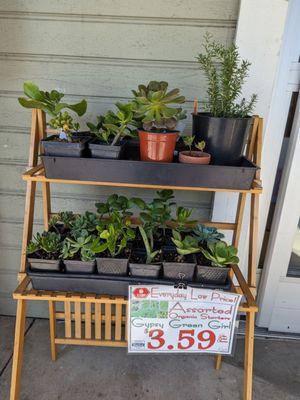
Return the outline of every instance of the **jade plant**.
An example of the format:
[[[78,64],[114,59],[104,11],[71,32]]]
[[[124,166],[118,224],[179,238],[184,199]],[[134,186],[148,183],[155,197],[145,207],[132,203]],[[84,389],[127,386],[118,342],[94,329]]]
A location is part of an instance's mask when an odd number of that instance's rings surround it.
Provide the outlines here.
[[[251,64],[248,60],[242,60],[239,53],[238,48],[234,43],[227,47],[213,40],[212,35],[206,34],[204,38],[204,52],[198,55],[197,58],[200,68],[204,73],[208,82],[208,90],[207,88],[208,101],[206,109],[213,117],[237,118],[242,118],[250,115],[254,108],[257,99],[257,95],[253,94],[248,102],[245,98],[240,99],[242,92],[242,87],[248,74],[248,71]]]
[[[133,108],[136,118],[141,120],[144,130],[152,130],[160,132],[174,130],[176,127],[178,120],[185,117],[182,113],[182,107],[172,107],[175,105],[181,104],[185,102],[185,97],[180,95],[179,89],[174,89],[168,92],[168,83],[164,81],[152,81],[147,85],[139,85],[137,90],[133,90],[132,92],[134,96],[133,103]]]
[[[212,266],[221,267],[225,267],[230,264],[236,264],[239,262],[239,258],[237,256],[237,250],[233,245],[228,245],[223,241],[218,241],[214,242],[207,242],[207,249],[203,249],[201,250],[206,259],[210,261]]]
[[[129,219],[123,220],[117,212],[113,212],[111,219],[106,225],[104,230],[102,225],[97,226],[98,236],[92,244],[91,249],[95,254],[106,252],[113,258],[118,256],[127,248],[130,241],[134,240],[135,236],[135,232],[131,226],[131,222]]]
[[[214,227],[210,227],[202,224],[198,224],[193,230],[193,234],[197,237],[198,240],[201,245],[205,245],[209,243],[216,242],[222,240],[225,236]]]
[[[54,232],[43,232],[43,234],[37,233],[33,240],[29,242],[28,246],[26,251],[27,255],[34,255],[42,259],[47,259],[51,260],[58,259],[62,248],[62,243],[60,235]]]
[[[172,240],[176,247],[176,249],[177,253],[181,256],[181,260],[187,255],[197,253],[200,251],[200,247],[199,247],[197,239],[191,235],[187,235],[183,238],[179,231],[173,229],[172,234]]]
[[[100,216],[100,218],[106,217],[107,218],[111,218],[112,214],[116,212],[121,216],[124,218],[132,215],[132,212],[128,211],[131,207],[131,203],[127,197],[121,195],[113,194],[108,197],[108,198],[106,202],[96,203],[95,205],[97,209],[97,212]]]
[[[44,111],[49,115],[53,117],[57,117],[62,110],[67,108],[75,112],[78,116],[82,116],[86,111],[87,107],[87,103],[84,99],[80,102],[75,104],[69,104],[61,101],[64,96],[64,94],[56,90],[53,90],[50,92],[40,90],[37,85],[30,81],[26,81],[23,86],[24,90],[24,94],[28,97],[19,97],[18,100],[21,105],[26,108],[35,108],[40,109]]]

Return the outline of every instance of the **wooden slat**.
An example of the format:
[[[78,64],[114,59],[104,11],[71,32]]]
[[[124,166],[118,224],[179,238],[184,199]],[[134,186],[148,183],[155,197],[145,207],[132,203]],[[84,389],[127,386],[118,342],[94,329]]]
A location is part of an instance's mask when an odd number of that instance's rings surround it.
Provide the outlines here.
[[[259,196],[255,194],[251,195],[250,217],[249,240],[248,264],[248,285],[254,287],[256,286],[256,270],[258,263],[257,259],[258,255],[257,253],[258,243],[258,223],[259,201]]]
[[[101,303],[95,303],[95,339],[101,339],[101,328],[102,324],[101,311]]]
[[[105,303],[105,340],[110,340],[111,338],[111,304]]]
[[[127,342],[128,338],[128,302],[125,306],[125,316],[126,320],[125,327],[125,339]]]
[[[253,363],[254,343],[254,339],[255,315],[252,311],[246,314],[246,321],[245,344],[244,368],[244,393],[243,400],[252,400],[252,396],[253,374]]]
[[[91,339],[91,303],[85,303],[85,315],[84,313],[85,319],[85,338],[87,339]]]
[[[115,340],[121,340],[122,322],[122,305],[119,304],[114,307],[116,307],[115,316]]]
[[[52,361],[55,361],[57,357],[56,350],[55,338],[56,336],[56,318],[55,305],[55,301],[49,301],[49,315],[50,335],[50,339],[51,353],[51,357]]]
[[[77,302],[75,302],[75,338],[80,339],[81,337],[81,303]]]
[[[233,270],[238,282],[240,287],[241,287],[244,297],[245,296],[247,303],[249,307],[252,311],[257,311],[258,309],[257,305],[253,296],[238,266],[234,264],[233,263],[232,268]]]
[[[67,338],[71,338],[72,334],[71,327],[71,305],[70,301],[66,301],[64,302],[65,320],[65,337]]]
[[[26,268],[26,249],[28,244],[32,237],[33,224],[34,214],[35,194],[36,190],[36,182],[32,182],[28,181],[26,189],[25,210],[24,219],[23,232],[22,243],[21,258],[20,273],[24,272]]]
[[[104,340],[100,340],[92,339],[91,340],[85,339],[69,339],[57,338],[55,341],[56,344],[62,344],[66,345],[67,344],[75,345],[100,346],[123,347],[127,347],[127,342],[125,341]]]

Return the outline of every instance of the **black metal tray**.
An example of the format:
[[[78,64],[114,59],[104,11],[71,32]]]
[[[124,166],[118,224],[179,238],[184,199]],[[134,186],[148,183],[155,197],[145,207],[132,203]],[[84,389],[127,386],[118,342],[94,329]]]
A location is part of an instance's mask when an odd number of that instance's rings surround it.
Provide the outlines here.
[[[145,185],[156,185],[176,187],[191,187],[218,188],[238,190],[250,190],[257,167],[251,162],[242,156],[238,165],[231,166],[213,165],[196,165],[179,163],[176,156],[173,163],[144,162],[137,159],[136,147],[128,146],[124,156],[125,159],[107,159],[85,158],[42,156],[43,163],[46,177],[52,179],[61,179],[115,183]]]
[[[117,277],[111,275],[87,274],[85,275],[65,273],[43,272],[39,272],[31,271],[28,267],[27,273],[31,280],[33,288],[37,290],[62,291],[65,292],[83,292],[99,294],[114,295],[128,296],[128,285],[173,285],[177,282],[173,280],[142,278],[124,277],[119,276]],[[197,288],[219,289],[226,290],[230,290],[230,282],[229,280],[223,285],[214,285],[202,284],[195,282],[186,282],[189,286]]]

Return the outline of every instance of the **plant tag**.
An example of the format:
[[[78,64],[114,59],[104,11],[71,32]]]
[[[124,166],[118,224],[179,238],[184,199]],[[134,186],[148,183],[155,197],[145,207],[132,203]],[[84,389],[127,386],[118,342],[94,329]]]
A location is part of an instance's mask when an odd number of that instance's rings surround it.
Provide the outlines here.
[[[128,351],[132,353],[166,353],[170,352],[179,353],[200,353],[231,354],[234,335],[237,311],[242,296],[238,294],[212,290],[188,287],[184,289],[161,285],[151,286],[139,286],[129,286],[128,345]]]
[[[65,132],[63,131],[61,131],[59,135],[59,138],[62,139],[67,139],[67,136]]]

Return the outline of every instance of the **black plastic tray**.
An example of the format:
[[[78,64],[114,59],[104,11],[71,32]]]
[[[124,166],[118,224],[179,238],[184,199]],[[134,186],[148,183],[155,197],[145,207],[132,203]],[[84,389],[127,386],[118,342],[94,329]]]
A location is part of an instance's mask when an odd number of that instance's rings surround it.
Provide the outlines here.
[[[37,290],[62,291],[65,292],[83,292],[99,294],[115,295],[128,296],[128,285],[174,285],[175,281],[173,280],[142,278],[125,277],[117,276],[92,274],[88,275],[73,274],[67,273],[37,272],[29,270],[28,268],[27,273],[31,280],[33,288]],[[230,290],[230,282],[229,280],[223,285],[216,285],[202,284],[195,282],[188,282],[189,286],[197,288],[219,289],[226,290]]]
[[[239,166],[201,165],[184,164],[176,162],[170,163],[165,163],[147,162],[135,160],[123,160],[103,159],[42,156],[46,177],[51,179],[63,179],[115,183],[147,185],[159,185],[163,186],[220,188],[238,190],[250,190],[257,167],[251,162],[245,158],[241,158]]]

